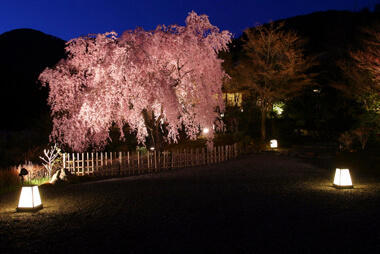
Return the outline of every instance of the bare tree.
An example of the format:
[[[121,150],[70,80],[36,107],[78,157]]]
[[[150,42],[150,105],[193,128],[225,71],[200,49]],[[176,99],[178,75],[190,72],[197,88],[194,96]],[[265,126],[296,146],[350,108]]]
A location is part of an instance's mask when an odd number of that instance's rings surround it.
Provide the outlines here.
[[[50,179],[53,172],[53,169],[55,165],[59,160],[59,158],[61,155],[61,149],[56,145],[58,144],[54,144],[54,146],[51,146],[50,149],[44,149],[44,157],[40,156],[40,159],[44,162],[43,165],[48,172],[49,178]]]

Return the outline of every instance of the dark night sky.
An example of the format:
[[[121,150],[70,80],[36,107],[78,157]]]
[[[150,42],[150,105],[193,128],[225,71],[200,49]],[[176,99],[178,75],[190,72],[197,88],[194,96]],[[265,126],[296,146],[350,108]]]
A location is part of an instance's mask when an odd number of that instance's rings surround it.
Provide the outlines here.
[[[91,33],[101,33],[113,30],[119,33],[125,30],[132,29],[140,26],[147,30],[155,28],[157,24],[178,24],[183,25],[188,12],[193,10],[200,14],[206,14],[210,17],[211,23],[222,29],[226,29],[238,35],[246,28],[256,24],[293,16],[311,13],[316,11],[333,10],[359,10],[365,7],[374,5],[379,0],[187,0],[137,0],[133,1],[125,0],[27,0],[23,1],[13,0],[3,0],[0,7],[0,33],[19,28],[32,28],[61,38],[66,40]]]

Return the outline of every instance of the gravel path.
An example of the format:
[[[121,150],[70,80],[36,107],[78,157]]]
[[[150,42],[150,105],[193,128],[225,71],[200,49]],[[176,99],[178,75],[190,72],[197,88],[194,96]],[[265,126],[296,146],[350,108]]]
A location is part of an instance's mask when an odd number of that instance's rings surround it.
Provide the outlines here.
[[[380,174],[376,172],[353,172],[354,190],[337,190],[331,187],[332,170],[320,168],[294,158],[269,154],[258,154],[217,165],[182,169],[156,174],[57,186],[45,185],[40,188],[44,209],[34,213],[15,213],[19,193],[15,192],[0,196],[0,253],[152,253],[355,253],[380,253]]]

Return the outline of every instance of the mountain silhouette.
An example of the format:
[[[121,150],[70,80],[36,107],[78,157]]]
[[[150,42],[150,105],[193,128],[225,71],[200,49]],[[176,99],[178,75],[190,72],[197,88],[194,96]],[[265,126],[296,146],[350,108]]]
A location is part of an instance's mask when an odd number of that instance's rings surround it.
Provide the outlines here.
[[[38,76],[46,67],[55,65],[65,54],[65,41],[53,36],[31,29],[18,29],[0,34],[0,84],[1,88],[0,97],[0,113],[2,120],[0,123],[0,131],[11,131],[28,130],[39,124],[38,121],[49,116],[49,109],[46,102],[48,92],[48,88],[41,86],[38,80]]]
[[[306,15],[292,17],[283,20],[286,27],[297,32],[297,34],[306,39],[305,54],[310,55],[318,56],[319,65],[317,69],[319,73],[319,84],[323,86],[328,84],[332,80],[338,80],[342,78],[340,75],[340,68],[337,66],[339,61],[350,59],[350,51],[360,50],[363,45],[362,41],[365,37],[364,33],[364,29],[369,28],[373,28],[375,24],[380,23],[380,13],[365,10],[360,12],[340,11],[331,11],[317,12]]]

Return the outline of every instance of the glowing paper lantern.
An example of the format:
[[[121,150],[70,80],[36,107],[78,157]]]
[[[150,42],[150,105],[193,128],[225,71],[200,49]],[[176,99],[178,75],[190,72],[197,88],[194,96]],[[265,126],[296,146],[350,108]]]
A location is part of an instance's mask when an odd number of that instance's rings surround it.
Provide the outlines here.
[[[203,134],[208,134],[209,132],[209,127],[208,129],[207,127],[203,129]]]
[[[19,202],[18,204],[17,211],[35,211],[43,208],[41,200],[39,191],[38,186],[23,186],[21,192]]]
[[[336,168],[336,170],[334,180],[334,187],[339,188],[353,188],[353,186],[350,175],[349,170],[350,169],[342,169]]]
[[[273,139],[274,140],[270,140],[270,148],[277,148],[278,146],[278,144],[277,140]]]

